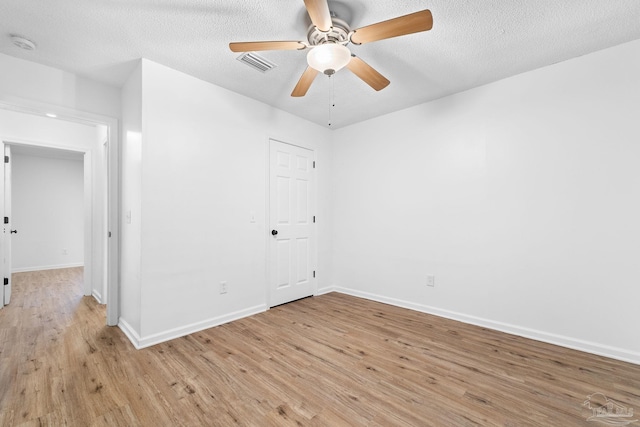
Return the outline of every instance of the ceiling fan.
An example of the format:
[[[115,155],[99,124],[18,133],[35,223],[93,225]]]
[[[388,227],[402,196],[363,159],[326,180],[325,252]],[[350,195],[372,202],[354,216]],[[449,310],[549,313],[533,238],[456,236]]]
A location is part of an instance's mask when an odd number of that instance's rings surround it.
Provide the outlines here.
[[[307,35],[308,42],[300,41],[269,41],[233,42],[229,44],[231,51],[238,52],[273,50],[301,50],[310,49],[307,55],[308,66],[302,75],[291,94],[294,97],[300,97],[305,95],[319,72],[330,76],[346,66],[354,74],[378,92],[391,82],[365,62],[351,53],[346,46],[350,43],[358,45],[399,36],[430,30],[433,24],[432,14],[428,9],[359,28],[351,31],[347,23],[332,15],[326,0],[303,0],[312,23]]]

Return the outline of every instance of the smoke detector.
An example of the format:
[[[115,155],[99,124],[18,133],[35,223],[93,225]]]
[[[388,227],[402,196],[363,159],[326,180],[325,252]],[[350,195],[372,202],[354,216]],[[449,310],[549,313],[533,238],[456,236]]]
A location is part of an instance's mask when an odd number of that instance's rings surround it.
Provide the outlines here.
[[[10,37],[13,44],[17,47],[24,50],[31,51],[35,50],[36,48],[36,44],[30,40],[27,39],[23,37],[15,35],[11,35]]]

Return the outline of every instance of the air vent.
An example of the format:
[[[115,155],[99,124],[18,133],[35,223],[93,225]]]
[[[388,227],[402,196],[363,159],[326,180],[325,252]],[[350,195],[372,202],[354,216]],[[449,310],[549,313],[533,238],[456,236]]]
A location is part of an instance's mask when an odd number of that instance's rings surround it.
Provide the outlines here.
[[[237,60],[244,63],[249,66],[263,73],[272,70],[277,65],[269,61],[253,52],[247,52],[238,57]]]

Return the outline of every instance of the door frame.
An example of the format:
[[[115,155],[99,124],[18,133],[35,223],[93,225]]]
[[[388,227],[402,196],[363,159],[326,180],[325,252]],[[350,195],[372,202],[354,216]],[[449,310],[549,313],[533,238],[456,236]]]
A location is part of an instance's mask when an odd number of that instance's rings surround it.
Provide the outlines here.
[[[300,143],[291,143],[275,137],[268,137],[265,146],[265,156],[266,160],[265,177],[266,186],[265,189],[265,197],[266,203],[264,232],[265,238],[266,264],[265,272],[266,294],[266,304],[267,310],[271,308],[272,297],[271,286],[271,267],[272,263],[271,244],[271,199],[270,195],[271,177],[271,173],[270,150],[272,141],[312,151],[314,164],[316,159],[317,151],[315,145]],[[318,243],[317,222],[313,224],[311,240],[311,256],[312,270],[317,272],[318,258]],[[317,170],[314,166],[314,177],[312,185],[313,197],[314,215],[316,215],[319,209],[318,204],[318,194],[317,189],[318,181]],[[313,292],[313,296],[317,295],[318,291],[318,282],[317,277],[314,277]]]
[[[17,98],[13,98],[8,101],[0,100],[0,109],[38,116],[45,116],[49,113],[55,112],[57,119],[88,125],[104,125],[107,129],[108,163],[109,167],[104,178],[108,183],[108,194],[105,194],[105,201],[108,208],[108,216],[106,220],[110,236],[104,235],[100,236],[100,245],[108,248],[106,260],[108,264],[103,267],[108,277],[107,286],[106,324],[110,326],[118,325],[119,315],[119,235],[120,226],[118,212],[119,206],[120,184],[119,172],[120,156],[120,149],[118,120],[112,117],[104,116],[75,109]],[[82,150],[75,148],[65,147],[45,141],[22,141],[22,143],[44,147],[58,149],[70,150],[90,153],[92,149]],[[20,138],[15,138],[8,136],[2,136],[2,143],[6,141],[13,144],[20,144]],[[90,205],[94,216],[97,211],[93,196]],[[87,292],[87,283],[85,283],[84,295],[91,295],[91,289]],[[92,262],[105,262],[101,260],[92,258]],[[95,144],[95,146],[102,150],[102,144]],[[88,159],[85,154],[85,162],[90,161],[91,153]],[[92,182],[92,189],[98,184]],[[88,249],[85,246],[85,257]]]
[[[10,270],[8,274],[4,271],[6,265],[12,266],[12,250],[7,250],[7,246],[11,246],[11,228],[13,228],[12,219],[12,200],[11,196],[12,182],[12,165],[3,161],[3,168],[0,174],[0,205],[2,205],[2,215],[9,218],[9,224],[3,224],[4,231],[0,238],[0,253],[1,265],[0,269],[4,274],[0,275],[8,280],[4,284],[2,291],[0,291],[1,296],[0,301],[0,309],[5,304],[7,293],[9,294],[9,301],[11,298],[12,278]],[[11,158],[12,154],[10,145],[2,144],[1,150],[3,156]]]
[[[103,150],[103,164],[99,166],[103,172],[100,175],[100,181],[98,184],[101,188],[103,194],[107,195],[102,207],[100,214],[103,218],[102,227],[99,234],[108,236],[109,232],[109,199],[108,195],[109,187],[109,142],[106,136],[103,142],[102,140],[99,150]],[[102,261],[104,268],[102,270],[102,283],[103,287],[101,291],[101,301],[104,305],[107,303],[109,288],[109,278],[110,274],[108,269],[109,263],[109,238],[102,240]]]

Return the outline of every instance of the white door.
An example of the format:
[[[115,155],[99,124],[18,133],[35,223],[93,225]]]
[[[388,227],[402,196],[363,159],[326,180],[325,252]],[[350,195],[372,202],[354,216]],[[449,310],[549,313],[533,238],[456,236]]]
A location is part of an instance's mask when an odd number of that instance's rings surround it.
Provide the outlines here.
[[[270,211],[269,217],[270,227],[269,263],[270,303],[271,307],[315,294],[316,283],[314,267],[315,261],[315,226],[314,222],[315,196],[314,173],[314,151],[272,140],[270,140],[270,197],[269,201]]]
[[[11,238],[12,234],[11,227],[11,163],[6,160],[11,158],[10,145],[4,143],[4,162],[3,185],[1,185],[4,221],[3,222],[3,232],[1,237],[2,243],[2,277],[4,278],[3,305],[9,304],[11,296]]]

